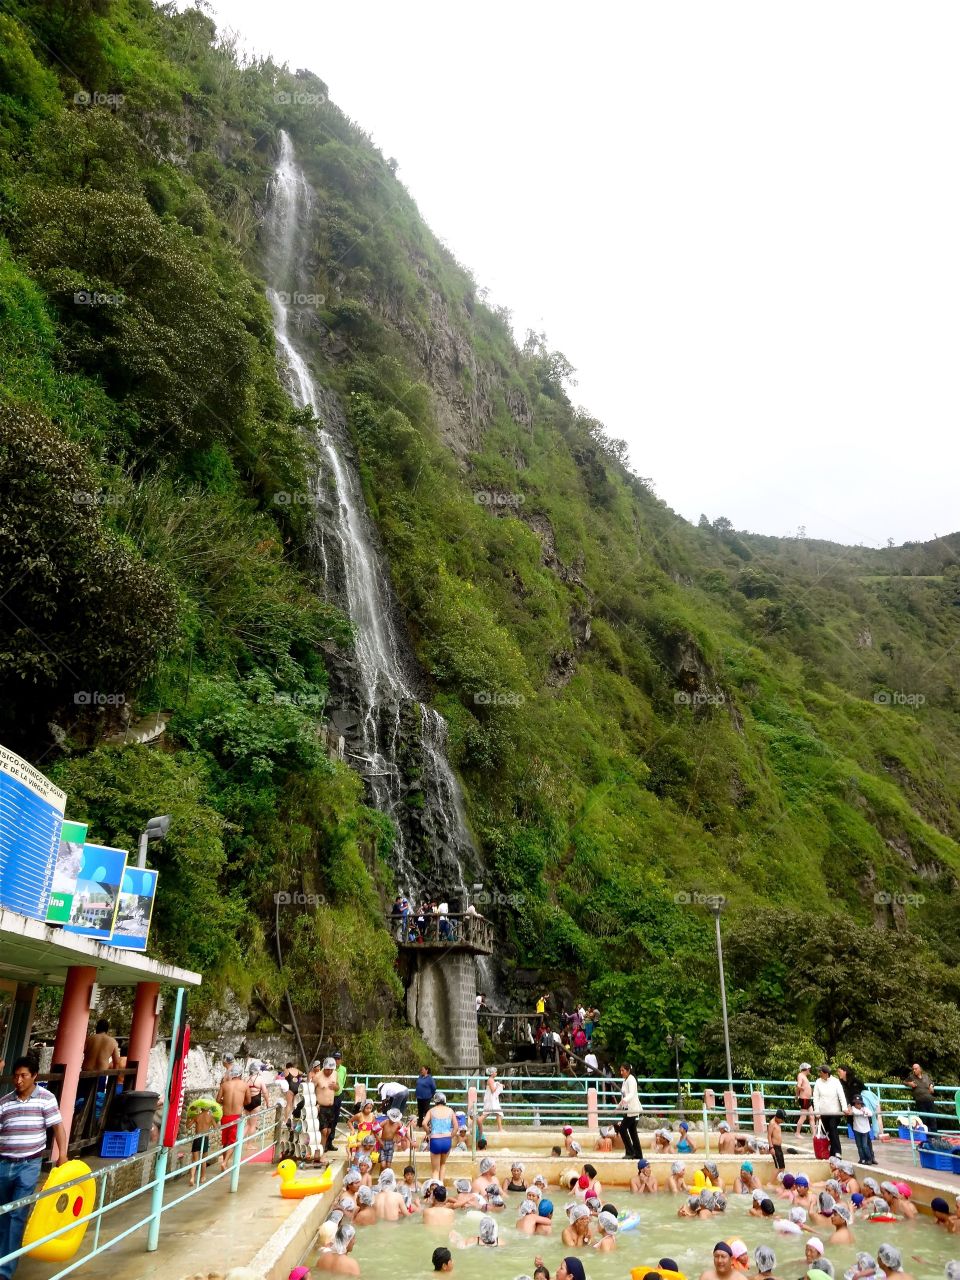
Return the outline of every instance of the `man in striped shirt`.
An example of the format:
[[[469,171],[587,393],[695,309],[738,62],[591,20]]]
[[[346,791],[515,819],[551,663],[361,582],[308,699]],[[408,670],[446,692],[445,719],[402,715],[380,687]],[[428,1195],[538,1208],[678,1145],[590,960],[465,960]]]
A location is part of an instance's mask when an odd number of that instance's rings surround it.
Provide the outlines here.
[[[48,1139],[48,1131],[52,1128],[57,1150],[56,1165],[62,1165],[67,1159],[67,1139],[55,1096],[36,1083],[40,1064],[34,1056],[17,1058],[13,1065],[14,1090],[0,1097],[0,1280],[10,1280],[20,1259],[6,1261],[8,1255],[19,1248],[31,1206],[27,1205],[4,1213],[1,1207],[35,1192]]]

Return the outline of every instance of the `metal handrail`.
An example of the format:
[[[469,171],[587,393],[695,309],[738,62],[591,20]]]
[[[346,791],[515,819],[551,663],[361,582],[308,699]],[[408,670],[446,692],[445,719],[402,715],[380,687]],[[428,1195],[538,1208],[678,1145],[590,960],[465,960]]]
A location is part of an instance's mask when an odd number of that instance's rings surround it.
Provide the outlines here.
[[[500,1099],[505,1120],[521,1124],[536,1124],[552,1120],[585,1120],[589,1113],[588,1090],[596,1088],[599,1109],[610,1110],[620,1094],[620,1079],[596,1075],[535,1076],[522,1074],[523,1064],[510,1064],[499,1069],[498,1078],[505,1087]],[[724,1095],[729,1085],[725,1079],[680,1077],[680,1093],[685,1107],[677,1108],[677,1080],[675,1076],[638,1078],[640,1099],[646,1114],[678,1117],[701,1111],[704,1091],[710,1088],[716,1097],[711,1114],[723,1119],[727,1111]],[[735,1116],[747,1122],[744,1127],[753,1128],[753,1093],[760,1092],[768,1112],[782,1106],[793,1125],[803,1113],[794,1098],[795,1080],[734,1080]],[[869,1081],[867,1087],[880,1098],[880,1116],[884,1129],[896,1128],[896,1116],[903,1114],[937,1120],[940,1133],[958,1132],[957,1116],[945,1110],[934,1113],[919,1111],[905,1085]],[[467,1090],[473,1087],[482,1095],[485,1077],[483,1070],[435,1075],[438,1088],[445,1092],[451,1105],[466,1105]],[[351,1079],[372,1092],[382,1079],[409,1083],[412,1092],[416,1076],[353,1073]],[[941,1085],[937,1091],[952,1103],[955,1086]]]
[[[194,1162],[172,1167],[158,1179],[155,1168],[148,1183],[106,1204],[102,1202],[107,1179],[116,1169],[144,1159],[144,1153],[112,1162],[108,1166],[1,1206],[0,1216],[21,1207],[35,1204],[48,1196],[59,1196],[64,1189],[92,1180],[98,1183],[95,1207],[85,1219],[71,1220],[47,1235],[0,1258],[0,1265],[19,1259],[35,1248],[75,1229],[79,1222],[86,1221],[94,1227],[94,1245],[47,1279],[59,1280],[150,1223],[155,1215],[150,1204],[154,1190],[164,1188],[172,1180],[187,1173]],[[208,1152],[203,1159],[207,1162],[216,1159],[225,1152],[233,1152],[231,1161],[225,1169],[205,1177],[205,1181],[160,1206],[160,1216],[190,1197],[201,1193],[224,1177],[230,1179],[229,1191],[236,1192],[238,1185],[240,1168],[256,1158],[275,1139],[282,1103],[271,1107],[264,1107],[252,1132],[246,1132],[246,1123],[251,1117],[244,1113],[237,1122],[237,1139],[217,1152]],[[100,1235],[102,1222],[107,1214],[145,1195],[148,1211],[133,1224],[101,1244]],[[196,1135],[190,1134],[175,1141],[169,1151],[192,1143]],[[244,1146],[270,1135],[246,1157],[242,1154]],[[157,1147],[145,1155],[155,1158],[163,1148]]]

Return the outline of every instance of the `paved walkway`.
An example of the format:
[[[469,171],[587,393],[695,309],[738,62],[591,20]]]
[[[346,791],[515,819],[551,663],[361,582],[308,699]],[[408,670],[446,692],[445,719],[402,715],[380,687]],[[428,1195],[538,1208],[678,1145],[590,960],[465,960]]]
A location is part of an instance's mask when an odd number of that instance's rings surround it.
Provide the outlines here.
[[[874,1153],[878,1163],[876,1167],[870,1168],[859,1164],[855,1143],[841,1136],[842,1158],[857,1165],[857,1177],[862,1182],[863,1176],[874,1176],[878,1182],[885,1177],[915,1178],[929,1185],[948,1191],[951,1197],[960,1193],[960,1175],[944,1171],[924,1168],[914,1158],[910,1143],[895,1139],[874,1143]],[[799,1139],[785,1141],[784,1146],[793,1146],[813,1158],[812,1144],[803,1136]]]
[[[281,1199],[271,1165],[251,1164],[242,1168],[238,1193],[229,1195],[227,1178],[164,1213],[161,1221],[159,1250],[146,1253],[146,1226],[131,1234],[104,1254],[79,1266],[72,1274],[84,1280],[176,1280],[210,1272],[223,1273],[232,1267],[246,1264],[293,1211],[299,1201]],[[142,1196],[106,1214],[100,1240],[109,1239],[144,1216],[149,1206],[149,1196]],[[17,1280],[46,1280],[65,1264],[41,1263],[25,1257],[17,1272]],[[167,1192],[170,1200],[187,1190],[186,1179],[177,1178]],[[92,1226],[83,1240],[87,1249],[94,1234]]]

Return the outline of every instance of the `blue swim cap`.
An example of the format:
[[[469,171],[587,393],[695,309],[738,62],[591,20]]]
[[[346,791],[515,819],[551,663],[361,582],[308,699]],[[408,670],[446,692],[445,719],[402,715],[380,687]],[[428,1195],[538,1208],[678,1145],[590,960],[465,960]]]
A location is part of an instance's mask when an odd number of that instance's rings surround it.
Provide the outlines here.
[[[640,1159],[637,1163],[638,1172],[639,1171],[649,1167],[649,1161],[645,1159]]]
[[[554,1209],[553,1202],[549,1199],[545,1198],[540,1200],[538,1212],[542,1216],[552,1216]]]
[[[801,1174],[796,1176],[795,1181],[795,1185],[799,1187],[809,1187],[809,1179],[804,1175]]]
[[[742,1163],[741,1167],[742,1171],[749,1173],[753,1173],[754,1169],[752,1163],[748,1161]]]
[[[689,1124],[685,1121],[681,1121],[679,1127],[681,1130],[685,1131],[689,1130]]]

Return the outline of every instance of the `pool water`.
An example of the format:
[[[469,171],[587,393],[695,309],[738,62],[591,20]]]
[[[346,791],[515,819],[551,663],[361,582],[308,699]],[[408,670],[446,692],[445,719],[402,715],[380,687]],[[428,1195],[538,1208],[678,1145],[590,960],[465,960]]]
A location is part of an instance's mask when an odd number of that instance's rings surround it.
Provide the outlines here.
[[[655,1265],[660,1257],[673,1257],[690,1280],[697,1280],[703,1270],[712,1265],[712,1245],[719,1239],[741,1238],[751,1252],[761,1242],[774,1247],[777,1259],[776,1275],[783,1280],[799,1280],[807,1269],[803,1257],[804,1237],[778,1235],[767,1221],[748,1216],[749,1198],[730,1196],[724,1216],[707,1221],[676,1218],[683,1198],[663,1193],[639,1197],[617,1188],[605,1189],[604,1199],[621,1210],[640,1211],[640,1227],[618,1234],[616,1250],[602,1255],[591,1249],[578,1251],[585,1264],[589,1280],[628,1280],[631,1267]],[[529,1237],[515,1231],[516,1209],[523,1197],[518,1193],[508,1194],[508,1207],[496,1216],[504,1247],[458,1249],[449,1244],[449,1230],[425,1227],[418,1215],[397,1223],[383,1223],[359,1229],[352,1256],[358,1261],[364,1280],[404,1280],[408,1277],[432,1276],[431,1254],[437,1245],[449,1245],[454,1256],[454,1274],[461,1280],[510,1280],[521,1274],[532,1275],[535,1255],[541,1255],[552,1276],[560,1259],[569,1252],[559,1237],[567,1221],[563,1208],[569,1199],[553,1187],[549,1190],[556,1206],[552,1235]],[[935,1226],[928,1216],[895,1223],[853,1223],[854,1246],[828,1247],[826,1256],[834,1263],[838,1280],[855,1259],[858,1249],[875,1255],[880,1243],[890,1242],[902,1251],[905,1270],[920,1280],[943,1280],[944,1263],[960,1256],[960,1239]],[[454,1229],[465,1236],[471,1228],[460,1211]]]

